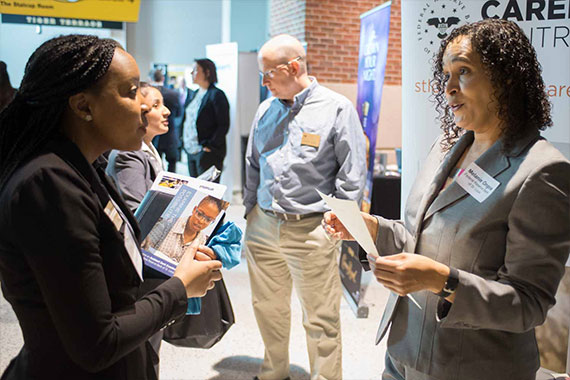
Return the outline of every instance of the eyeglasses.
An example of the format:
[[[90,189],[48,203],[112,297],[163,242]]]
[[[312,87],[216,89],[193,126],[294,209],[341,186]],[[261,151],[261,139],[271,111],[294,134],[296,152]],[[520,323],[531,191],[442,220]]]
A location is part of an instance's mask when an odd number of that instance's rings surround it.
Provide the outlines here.
[[[292,63],[293,62],[301,60],[303,58],[299,56],[291,60],[286,63],[278,65],[276,67],[265,72],[259,71],[259,73],[262,79],[266,77],[270,79],[272,79],[275,77],[275,73],[281,68],[286,67]]]
[[[210,217],[204,214],[200,209],[196,208],[195,213],[196,217],[197,217],[208,224],[212,222],[215,218]]]

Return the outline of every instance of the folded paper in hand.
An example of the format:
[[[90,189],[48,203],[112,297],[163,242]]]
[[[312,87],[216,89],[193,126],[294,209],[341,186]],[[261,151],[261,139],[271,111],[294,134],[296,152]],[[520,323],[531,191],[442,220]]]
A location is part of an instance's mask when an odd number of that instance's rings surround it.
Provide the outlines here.
[[[338,199],[324,194],[318,190],[316,190],[321,197],[331,209],[347,230],[368,255],[370,257],[374,259],[380,256],[378,252],[362,216],[357,203],[353,200]],[[418,308],[422,309],[418,302],[408,293],[407,296]]]

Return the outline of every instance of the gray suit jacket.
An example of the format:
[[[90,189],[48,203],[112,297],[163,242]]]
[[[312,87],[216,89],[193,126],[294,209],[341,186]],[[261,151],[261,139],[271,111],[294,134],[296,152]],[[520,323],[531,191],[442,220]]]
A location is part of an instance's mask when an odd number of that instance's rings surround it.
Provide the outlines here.
[[[440,379],[532,379],[539,366],[539,357],[533,328],[543,323],[548,310],[555,302],[555,295],[570,249],[570,163],[553,147],[535,132],[520,140],[508,153],[502,153],[502,141],[498,141],[476,160],[476,164],[497,180],[501,185],[481,204],[455,182],[438,194],[450,172],[473,139],[473,133],[466,132],[447,155],[442,153],[436,142],[416,180],[409,196],[404,221],[393,221],[380,218],[376,245],[383,256],[404,251],[421,254],[458,269],[459,279],[455,301],[447,315],[436,318],[439,297],[428,291],[413,293],[424,310],[419,309],[407,299],[391,294],[378,331],[377,342],[382,338],[391,324],[388,345],[390,355],[405,365]]]
[[[145,152],[141,150],[135,151],[124,151],[112,150],[109,158],[109,162],[106,169],[107,174],[114,180],[116,185],[129,208],[134,212],[138,207],[147,191],[150,189],[155,178],[162,169],[162,164]]]

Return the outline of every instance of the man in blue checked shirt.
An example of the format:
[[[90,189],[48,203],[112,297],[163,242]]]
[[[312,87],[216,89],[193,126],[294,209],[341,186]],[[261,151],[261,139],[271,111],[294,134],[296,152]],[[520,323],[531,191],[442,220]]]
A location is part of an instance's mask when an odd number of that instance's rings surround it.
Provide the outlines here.
[[[245,243],[252,293],[254,311],[265,347],[265,356],[260,372],[256,378],[263,380],[281,380],[289,377],[290,296],[293,284],[300,299],[303,310],[312,379],[342,379],[341,331],[339,314],[341,287],[337,264],[338,244],[329,240],[321,226],[322,214],[328,210],[316,190],[341,198],[361,201],[366,175],[365,137],[354,107],[348,99],[318,84],[317,80],[307,74],[306,55],[301,43],[290,35],[280,35],[269,40],[259,52],[258,60],[262,82],[274,95],[259,106],[252,127],[246,155],[246,179],[244,196],[247,224]]]

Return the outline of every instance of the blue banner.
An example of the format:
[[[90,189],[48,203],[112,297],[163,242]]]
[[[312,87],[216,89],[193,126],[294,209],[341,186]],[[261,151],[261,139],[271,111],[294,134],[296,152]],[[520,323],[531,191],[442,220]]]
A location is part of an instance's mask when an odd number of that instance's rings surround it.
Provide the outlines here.
[[[370,212],[370,203],[372,192],[373,167],[382,94],[387,56],[390,20],[391,2],[387,2],[361,15],[361,23],[357,98],[357,109],[364,132],[367,138],[367,161],[368,171],[362,206],[362,211]]]

